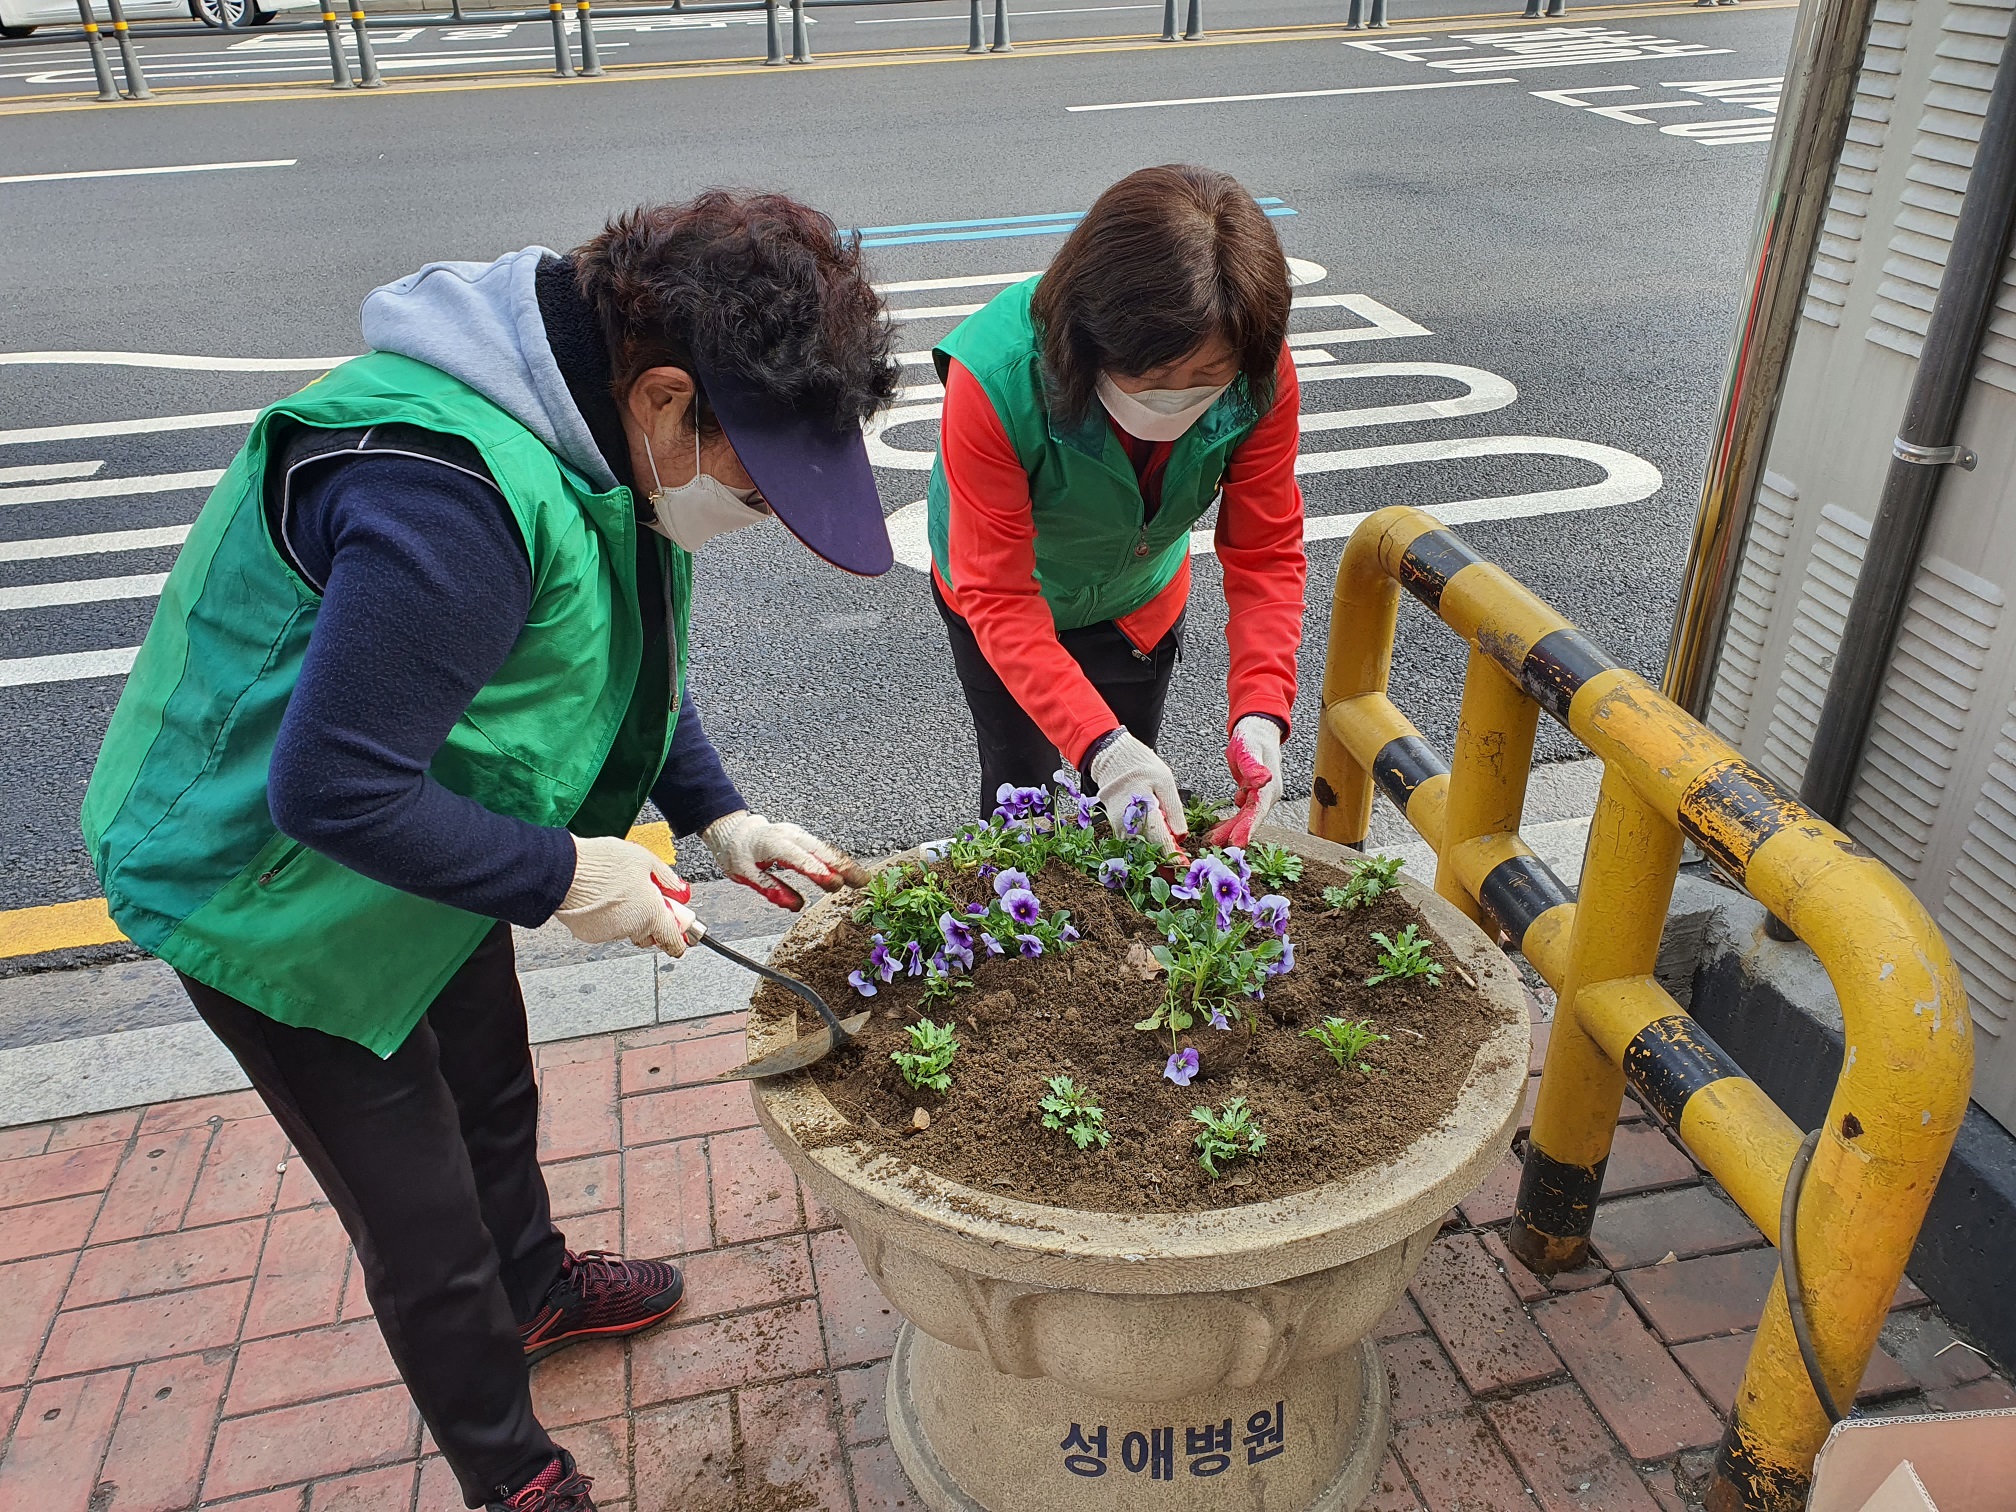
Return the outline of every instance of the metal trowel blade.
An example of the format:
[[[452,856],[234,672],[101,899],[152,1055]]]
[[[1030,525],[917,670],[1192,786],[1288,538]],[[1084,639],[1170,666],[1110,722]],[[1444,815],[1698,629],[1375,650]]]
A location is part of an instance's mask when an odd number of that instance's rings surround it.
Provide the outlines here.
[[[791,1044],[765,1054],[745,1064],[711,1078],[715,1082],[766,1079],[802,1070],[824,1058],[834,1047],[834,1035],[830,1029],[822,1026]],[[841,1021],[841,1027],[849,1037],[858,1035],[869,1021],[871,1014],[865,1012]]]

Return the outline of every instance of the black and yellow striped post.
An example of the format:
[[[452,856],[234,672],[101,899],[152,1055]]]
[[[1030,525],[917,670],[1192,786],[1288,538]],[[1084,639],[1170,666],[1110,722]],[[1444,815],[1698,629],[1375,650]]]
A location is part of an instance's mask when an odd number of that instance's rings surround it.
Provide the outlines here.
[[[321,16],[329,49],[332,73],[332,88],[340,90],[351,89],[355,86],[350,74],[338,18],[333,7],[335,0],[323,0]]]
[[[126,85],[125,97],[135,100],[148,99],[152,96],[136,53],[124,15],[121,0],[107,0]]]
[[[1374,789],[1384,793],[1437,851],[1436,890],[1513,940],[1559,996],[1508,1246],[1546,1273],[1582,1264],[1621,1098],[1628,1083],[1769,1237],[1779,1237],[1782,1208],[1800,1256],[1805,1325],[1819,1377],[1832,1401],[1852,1400],[1966,1106],[1972,1067],[1971,1027],[1961,982],[1932,919],[1899,880],[1846,836],[1777,789],[1718,737],[1628,669],[1619,668],[1555,612],[1419,509],[1388,508],[1367,519],[1347,544],[1334,593],[1310,831],[1352,845],[1366,836]],[[1841,1001],[1849,1050],[1803,1186],[1789,1185],[1802,1134],[1651,976],[1684,839],[1691,839],[1816,952]],[[1712,1512],[1790,1512],[1803,1505],[1812,1461],[1830,1423],[1802,1354],[1782,1279],[1771,1290],[1710,1490]],[[1605,764],[1577,895],[1535,857],[1516,834],[1539,710],[1559,721]],[[1386,695],[1402,586],[1470,644],[1454,768],[1446,768]]]
[[[585,77],[600,77],[605,73],[599,61],[599,54],[593,30],[590,0],[577,0],[577,19],[581,52],[580,72]]]
[[[97,101],[117,103],[120,98],[104,48],[101,33],[92,11],[90,0],[77,0],[88,49],[92,60],[98,88]]]

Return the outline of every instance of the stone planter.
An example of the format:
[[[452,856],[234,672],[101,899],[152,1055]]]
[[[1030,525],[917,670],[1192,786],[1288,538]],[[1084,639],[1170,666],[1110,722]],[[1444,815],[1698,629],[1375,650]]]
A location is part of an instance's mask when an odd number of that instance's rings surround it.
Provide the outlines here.
[[[1254,1509],[1260,1512],[1351,1512],[1369,1492],[1384,1457],[1389,1428],[1386,1375],[1369,1332],[1405,1288],[1451,1207],[1478,1188],[1509,1145],[1527,1082],[1530,1024],[1518,974],[1480,930],[1446,901],[1409,883],[1405,891],[1479,987],[1506,1007],[1506,1022],[1482,1046],[1454,1111],[1389,1165],[1299,1194],[1238,1208],[1191,1214],[1118,1215],[1043,1206],[964,1186],[862,1145],[824,1143],[848,1123],[807,1077],[754,1085],[760,1121],[811,1192],[838,1214],[881,1290],[906,1319],[891,1366],[887,1405],[893,1446],[926,1505],[936,1512],[1085,1512],[1089,1509]],[[782,967],[823,939],[853,900],[844,896],[810,908],[772,957]],[[752,1056],[797,1036],[796,1019],[752,1016],[747,1037]],[[1276,836],[1307,856],[1334,859],[1338,849],[1305,836]]]

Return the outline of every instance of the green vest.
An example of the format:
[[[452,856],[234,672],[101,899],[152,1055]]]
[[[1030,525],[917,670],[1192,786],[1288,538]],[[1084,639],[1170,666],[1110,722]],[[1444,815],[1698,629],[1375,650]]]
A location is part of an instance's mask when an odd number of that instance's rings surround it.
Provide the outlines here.
[[[941,382],[954,359],[976,379],[987,395],[1028,478],[1035,532],[1036,577],[1058,630],[1074,629],[1125,616],[1149,602],[1175,578],[1189,554],[1189,533],[1218,493],[1230,456],[1260,419],[1242,376],[1173,446],[1162,480],[1161,506],[1150,522],[1130,458],[1096,400],[1088,414],[1075,420],[1052,415],[1046,400],[1040,337],[1029,306],[1038,281],[1034,277],[1004,291],[954,329],[933,351]],[[956,589],[949,557],[949,496],[941,452],[932,469],[928,495],[929,536],[936,570]]]
[[[662,601],[638,603],[639,534],[629,489],[597,492],[506,411],[439,370],[393,354],[372,354],[349,362],[262,414],[203,509],[163,589],[160,605],[114,714],[82,806],[82,828],[113,919],[141,947],[281,1023],[324,1030],[388,1057],[496,921],[394,889],[348,869],[278,832],[268,811],[267,788],[271,752],[317,617],[319,597],[273,546],[262,502],[269,446],[278,418],[329,430],[402,422],[463,437],[479,450],[508,504],[529,553],[533,599],[526,626],[501,666],[454,726],[430,767],[435,780],[497,813],[588,834],[623,834],[664,765],[683,676],[692,558],[645,531],[642,550],[657,549]]]

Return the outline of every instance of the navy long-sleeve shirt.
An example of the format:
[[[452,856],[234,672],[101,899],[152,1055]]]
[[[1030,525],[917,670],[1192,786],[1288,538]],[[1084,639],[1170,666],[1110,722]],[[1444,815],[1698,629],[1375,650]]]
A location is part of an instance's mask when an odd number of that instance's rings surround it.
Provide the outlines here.
[[[442,786],[428,774],[432,758],[477,691],[493,677],[526,623],[532,595],[526,550],[502,496],[489,480],[430,459],[367,454],[329,459],[296,474],[285,515],[285,544],[302,575],[322,590],[322,601],[300,677],[277,738],[269,774],[269,802],[276,825],[289,836],[376,881],[481,915],[532,927],[551,917],[572,882],[575,852],[568,832],[497,814]],[[651,796],[676,833],[689,834],[744,805],[705,732],[688,688],[682,700],[671,750]]]

